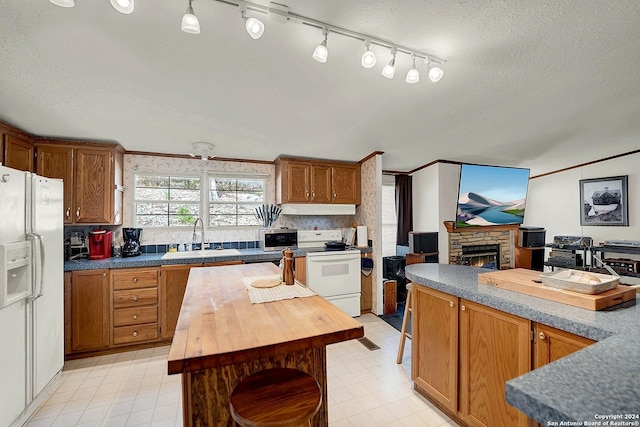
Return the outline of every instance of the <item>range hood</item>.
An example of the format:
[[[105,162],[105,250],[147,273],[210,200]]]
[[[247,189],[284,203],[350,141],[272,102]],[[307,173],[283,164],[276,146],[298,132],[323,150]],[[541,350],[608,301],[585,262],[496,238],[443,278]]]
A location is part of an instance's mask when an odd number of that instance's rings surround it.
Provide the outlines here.
[[[282,215],[355,215],[355,204],[281,204]]]

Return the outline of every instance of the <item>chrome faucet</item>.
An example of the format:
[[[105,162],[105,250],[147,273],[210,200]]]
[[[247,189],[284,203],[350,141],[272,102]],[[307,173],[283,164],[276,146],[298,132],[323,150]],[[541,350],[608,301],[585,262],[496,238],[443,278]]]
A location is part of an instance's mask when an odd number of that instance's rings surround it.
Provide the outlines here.
[[[195,220],[194,225],[192,241],[194,243],[196,243],[196,230],[198,222],[200,222],[201,226],[201,235],[200,250],[205,250],[205,236],[204,225],[203,220],[199,217]]]

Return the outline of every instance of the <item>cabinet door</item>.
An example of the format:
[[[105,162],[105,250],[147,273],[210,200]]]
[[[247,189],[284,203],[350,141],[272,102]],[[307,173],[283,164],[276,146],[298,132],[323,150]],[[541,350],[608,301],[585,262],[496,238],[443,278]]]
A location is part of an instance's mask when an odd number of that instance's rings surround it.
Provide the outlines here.
[[[94,350],[109,347],[110,307],[109,270],[89,270],[87,271],[73,271],[71,279],[71,351]]]
[[[284,194],[283,195],[283,203],[300,203],[309,202],[311,198],[310,163],[302,162],[287,161],[285,164],[286,181]]]
[[[5,134],[4,155],[4,166],[25,171],[33,171],[34,148],[32,143],[25,139],[13,135]]]
[[[332,200],[331,173],[331,167],[326,165],[311,165],[311,201],[315,203],[330,203]]]
[[[75,209],[73,213],[76,223],[107,224],[111,222],[112,204],[114,189],[112,174],[112,149],[76,148],[76,156],[75,175],[76,179],[75,186]]]
[[[73,223],[73,218],[72,214],[73,206],[74,170],[73,165],[73,147],[56,146],[52,144],[36,144],[37,157],[36,162],[36,173],[42,176],[61,179],[64,181],[64,202],[63,206],[64,212],[64,223]]]
[[[335,203],[356,204],[360,204],[361,199],[360,176],[360,165],[334,165],[332,168],[332,202]]]
[[[370,312],[372,309],[372,297],[373,293],[372,278],[372,274],[367,275],[361,274],[361,293],[360,302],[361,312]],[[362,254],[360,258],[368,258],[368,254]]]
[[[546,325],[536,324],[535,329],[534,364],[534,369],[557,360],[568,355],[595,343],[595,341],[566,332]]]
[[[530,321],[525,319],[465,300],[460,300],[460,411],[463,418],[469,425],[494,427],[505,426],[528,426],[528,417],[508,404],[505,399],[505,382],[530,371]]]
[[[456,297],[438,291],[413,284],[412,297],[413,301],[411,330],[412,336],[412,378],[417,388],[439,402],[451,411],[456,412],[458,392],[457,384],[458,372],[458,302]]]
[[[161,279],[160,283],[161,289],[160,293],[161,309],[161,338],[171,338],[174,334],[184,295],[190,270],[194,266],[199,265],[174,265],[172,266],[163,266],[161,269]]]

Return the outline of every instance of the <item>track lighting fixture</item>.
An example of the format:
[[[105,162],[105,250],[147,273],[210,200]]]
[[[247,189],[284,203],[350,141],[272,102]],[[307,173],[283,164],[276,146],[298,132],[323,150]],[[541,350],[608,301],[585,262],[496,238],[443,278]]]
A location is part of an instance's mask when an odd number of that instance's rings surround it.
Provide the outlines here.
[[[406,83],[414,84],[419,82],[419,72],[417,68],[416,69],[415,59],[415,55],[412,55],[412,68],[407,72],[406,79],[405,78]]]
[[[376,63],[376,57],[374,53],[370,49],[370,40],[366,39],[368,40],[365,40],[365,49],[366,49],[362,56],[361,63],[363,67],[368,69],[373,67]]]
[[[134,0],[110,0],[112,6],[119,12],[125,14],[129,14],[133,12],[134,8]]]
[[[182,31],[192,34],[200,34],[200,26],[198,18],[196,16],[192,7],[192,0],[189,0],[189,4],[185,13],[183,16],[181,26]]]
[[[328,29],[323,26],[322,31],[324,39],[315,49],[312,56],[315,60],[322,63],[326,63],[328,56],[327,41],[328,33]]]
[[[74,0],[50,0],[51,3],[58,6],[63,7],[74,7]]]
[[[261,19],[246,16],[248,10],[251,14],[260,13],[268,15],[271,22],[278,22],[283,23],[292,22],[322,30],[323,40],[315,49],[312,56],[317,62],[326,63],[328,56],[327,40],[329,32],[345,37],[364,42],[365,49],[361,58],[361,64],[365,69],[373,68],[377,61],[376,56],[371,49],[371,45],[376,45],[381,48],[390,49],[391,59],[380,72],[386,78],[393,79],[395,75],[395,68],[396,56],[398,52],[411,56],[412,66],[408,71],[405,80],[408,84],[418,83],[420,79],[420,73],[416,65],[416,58],[423,59],[427,67],[427,75],[431,82],[438,82],[443,76],[443,71],[439,65],[444,64],[445,60],[431,54],[394,43],[390,41],[329,24],[315,19],[292,13],[287,5],[270,1],[268,6],[247,0],[213,0],[217,3],[238,7],[247,32],[253,39],[258,39],[264,34],[265,26]],[[200,25],[192,6],[193,0],[188,0],[188,7],[182,18],[181,27],[182,31],[192,34],[200,34]],[[118,11],[124,14],[131,14],[134,10],[134,0],[109,0],[112,6]],[[53,5],[70,8],[74,6],[75,0],[49,0]]]
[[[395,47],[391,49],[392,58],[387,65],[385,65],[381,73],[384,77],[391,79],[393,79],[395,74],[395,62],[397,50]]]

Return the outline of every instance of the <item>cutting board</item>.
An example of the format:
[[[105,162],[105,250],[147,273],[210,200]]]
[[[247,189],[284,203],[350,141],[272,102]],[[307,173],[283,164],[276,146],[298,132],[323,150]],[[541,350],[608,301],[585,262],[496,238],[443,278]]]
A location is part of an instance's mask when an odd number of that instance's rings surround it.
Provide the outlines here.
[[[636,296],[636,289],[629,286],[619,285],[613,289],[597,294],[585,294],[548,287],[536,282],[540,280],[540,272],[520,268],[515,269],[496,271],[478,274],[478,283],[550,300],[595,311],[604,309],[627,301],[634,300]]]

